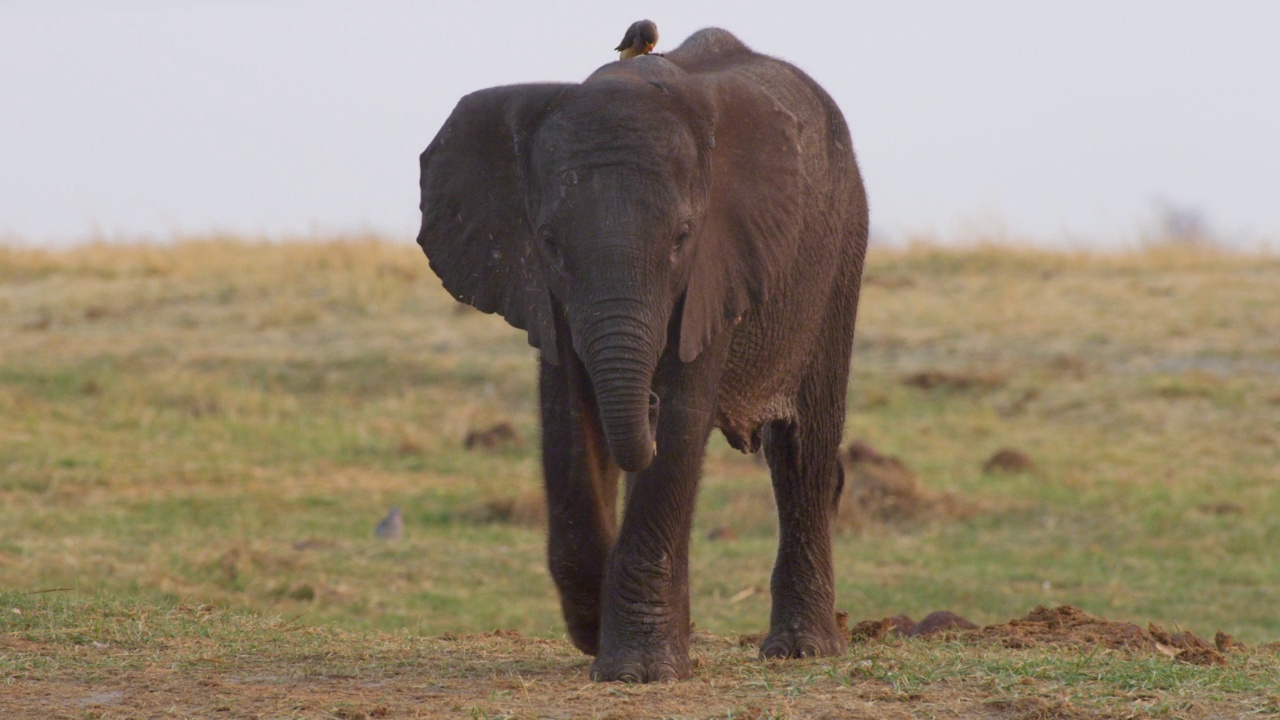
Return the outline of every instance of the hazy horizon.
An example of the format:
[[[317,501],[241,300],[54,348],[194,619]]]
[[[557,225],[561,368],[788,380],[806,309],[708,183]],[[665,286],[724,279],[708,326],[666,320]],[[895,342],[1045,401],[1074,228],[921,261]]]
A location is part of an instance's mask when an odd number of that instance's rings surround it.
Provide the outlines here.
[[[980,236],[1041,244],[1109,247],[1132,242],[1173,214],[1198,223],[1228,245],[1279,244],[1280,96],[1274,89],[1280,66],[1280,4],[1255,0],[1204,4],[1137,0],[1119,6],[1100,2],[1028,4],[1014,2],[851,4],[835,9],[799,1],[774,10],[744,4],[653,2],[618,8],[564,2],[534,5],[494,2],[447,5],[398,1],[374,4],[235,1],[187,7],[146,0],[6,4],[0,43],[0,242],[50,247],[97,239],[164,238],[222,232],[263,237],[368,231],[411,241],[417,224],[417,158],[462,94],[484,87],[530,81],[576,81],[617,56],[612,50],[630,21],[648,16],[660,27],[659,51],[672,49],[692,31],[711,24],[727,28],[757,50],[795,63],[825,87],[845,111],[868,188],[876,233],[889,240],[924,234],[944,242]]]

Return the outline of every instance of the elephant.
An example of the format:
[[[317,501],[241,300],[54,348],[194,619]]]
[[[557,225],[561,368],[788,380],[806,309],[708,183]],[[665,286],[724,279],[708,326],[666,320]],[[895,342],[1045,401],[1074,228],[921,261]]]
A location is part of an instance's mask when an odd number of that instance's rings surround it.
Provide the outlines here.
[[[547,558],[571,641],[593,659],[592,679],[641,682],[691,677],[688,554],[704,451],[714,427],[743,453],[764,449],[780,522],[772,584],[770,629],[759,650],[768,659],[838,655],[848,646],[836,620],[831,528],[844,480],[837,450],[842,437],[855,322],[869,227],[866,195],[844,117],[830,96],[801,69],[753,51],[726,30],[708,27],[668,53],[606,63],[580,83],[522,84],[481,89],[462,98],[420,158],[421,227],[417,240],[446,290],[458,300],[503,317],[537,348],[542,462],[548,512]],[[619,479],[625,474],[622,515],[618,515]]]

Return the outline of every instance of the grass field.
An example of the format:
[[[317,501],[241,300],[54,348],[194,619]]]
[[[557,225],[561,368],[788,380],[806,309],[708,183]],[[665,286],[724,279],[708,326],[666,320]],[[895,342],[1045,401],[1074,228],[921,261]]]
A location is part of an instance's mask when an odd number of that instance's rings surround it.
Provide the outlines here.
[[[442,290],[416,246],[356,238],[277,245],[217,238],[162,247],[93,246],[58,252],[0,249],[0,717],[176,715],[390,717],[421,715],[805,717],[829,710],[839,716],[1231,716],[1280,712],[1280,623],[1280,258],[1163,247],[1114,256],[998,248],[872,250],[865,279],[846,434],[903,461],[939,502],[912,518],[877,523],[847,512],[836,545],[838,605],[856,620],[950,609],[981,625],[1003,623],[1041,605],[1071,604],[1097,616],[1213,634],[1220,629],[1252,647],[1211,668],[1107,649],[994,647],[973,641],[898,639],[854,647],[845,658],[784,664],[759,662],[736,638],[766,629],[775,526],[769,482],[761,466],[713,438],[700,500],[691,568],[698,668],[693,682],[650,688],[589,685],[585,659],[568,646],[542,556],[533,350],[502,320],[460,307]],[[493,448],[465,449],[467,434],[508,422],[518,437]],[[984,462],[1001,448],[1017,449],[1035,463],[1021,472],[984,472]],[[393,505],[404,508],[404,538],[389,542],[373,537],[374,524]]]

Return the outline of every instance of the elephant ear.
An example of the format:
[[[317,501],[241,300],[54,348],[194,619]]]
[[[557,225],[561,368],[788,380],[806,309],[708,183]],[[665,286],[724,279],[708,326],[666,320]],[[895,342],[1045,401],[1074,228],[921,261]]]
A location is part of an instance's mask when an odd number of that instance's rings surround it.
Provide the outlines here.
[[[569,86],[562,83],[495,87],[464,96],[420,159],[420,179],[422,223],[417,240],[446,289],[457,299],[487,313],[499,313],[510,325],[527,331],[529,344],[542,350],[543,357],[555,363],[555,334],[550,301],[525,204],[529,141],[546,109]]]
[[[801,229],[801,207],[807,187],[800,147],[800,127],[796,117],[758,84],[736,77],[721,75],[705,79],[713,130],[707,215],[696,240],[682,318],[679,354],[682,361],[692,361],[724,327],[737,321],[748,309],[774,293],[789,274],[797,256]]]

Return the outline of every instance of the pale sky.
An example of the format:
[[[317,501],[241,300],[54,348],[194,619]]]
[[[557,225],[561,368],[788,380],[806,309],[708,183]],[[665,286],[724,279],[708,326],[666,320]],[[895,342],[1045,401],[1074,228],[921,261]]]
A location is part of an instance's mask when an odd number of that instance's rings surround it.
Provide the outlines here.
[[[92,238],[160,240],[214,231],[283,236],[370,230],[412,243],[417,223],[417,158],[462,94],[484,87],[528,81],[576,81],[617,56],[612,50],[630,21],[648,17],[660,26],[659,51],[672,49],[692,31],[710,25],[725,27],[755,49],[798,64],[830,92],[848,119],[870,197],[873,227],[886,240],[922,233],[950,242],[988,233],[1002,240],[1106,247],[1129,242],[1155,219],[1160,203],[1199,212],[1214,231],[1234,244],[1265,242],[1280,248],[1280,2],[1151,0],[1050,2],[643,2],[637,3],[222,0],[197,4],[147,0],[0,0],[0,242],[59,246]]]

